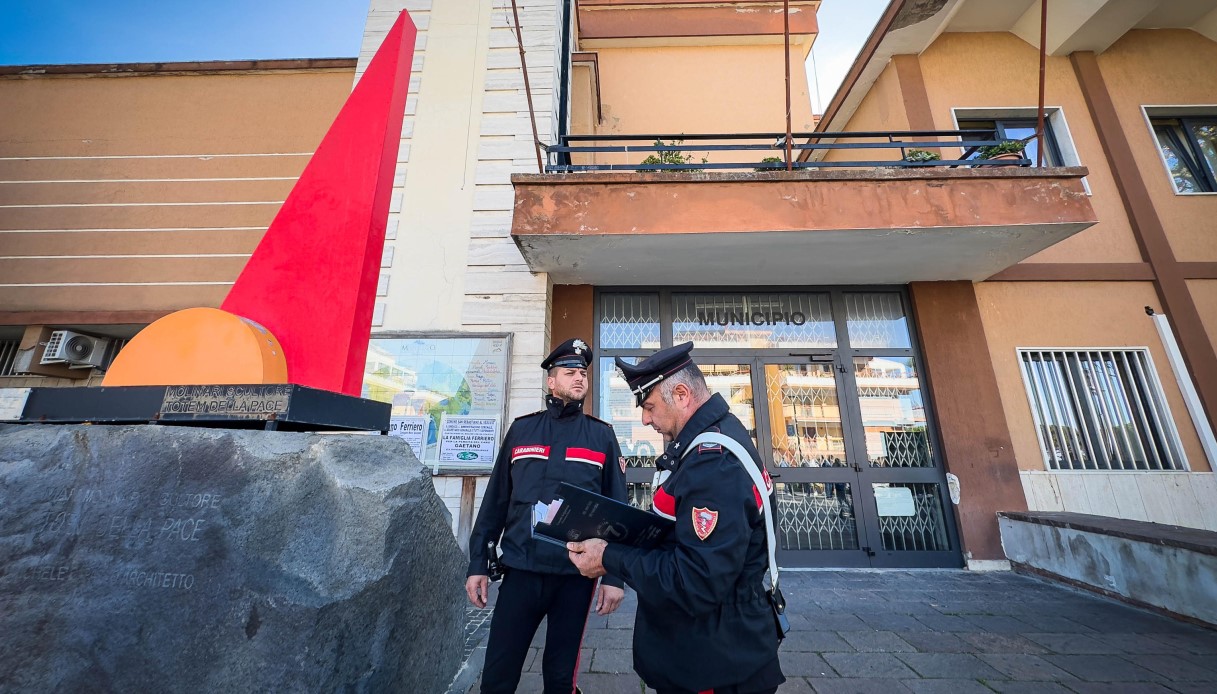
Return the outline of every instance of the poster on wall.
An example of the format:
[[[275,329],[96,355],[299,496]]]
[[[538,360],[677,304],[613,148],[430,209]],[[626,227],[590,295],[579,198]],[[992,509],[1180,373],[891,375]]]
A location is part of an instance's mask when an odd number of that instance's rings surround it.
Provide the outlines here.
[[[491,466],[494,462],[498,441],[499,418],[445,414],[441,421],[439,452],[437,461],[439,465]]]
[[[418,460],[423,461],[424,449],[430,423],[430,418],[423,416],[396,416],[391,416],[388,434],[404,439],[410,446]]]
[[[458,335],[440,336],[386,334],[373,336],[369,345],[362,397],[392,403],[391,417],[423,417],[428,423],[420,443],[420,460],[430,466],[467,464],[459,460],[440,460],[442,419],[446,416],[496,418],[500,423],[506,416],[510,363],[510,335]],[[478,455],[474,464],[489,466],[493,460],[483,462]]]

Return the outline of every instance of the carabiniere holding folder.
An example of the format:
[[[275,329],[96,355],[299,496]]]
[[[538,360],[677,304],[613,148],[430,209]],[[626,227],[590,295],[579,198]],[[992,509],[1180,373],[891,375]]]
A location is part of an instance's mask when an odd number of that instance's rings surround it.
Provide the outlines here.
[[[659,546],[650,549],[596,539],[568,544],[571,560],[588,578],[608,574],[621,577],[639,594],[634,636],[634,666],[647,685],[662,694],[713,691],[717,694],[772,694],[784,680],[777,649],[784,630],[784,602],[778,589],[770,482],[758,463],[760,459],[748,433],[721,395],[710,393],[703,374],[691,358],[692,342],[660,351],[634,366],[620,359],[616,362],[642,411],[640,420],[671,441],[657,461],[658,481],[653,491],[654,512],[674,520],[674,529]]]
[[[583,413],[581,404],[588,391],[588,368],[593,352],[581,339],[563,341],[542,363],[548,389],[544,410],[515,419],[503,439],[471,537],[466,592],[473,606],[486,607],[497,550],[504,574],[495,603],[481,683],[481,692],[513,692],[517,688],[529,645],[542,619],[547,623],[542,672],[546,692],[573,692],[576,684],[576,664],[590,603],[601,615],[614,612],[624,596],[621,580],[606,575],[597,593],[595,580],[582,577],[567,558],[565,548],[532,539],[533,509],[538,502],[547,504],[557,498],[560,483],[622,501],[626,499],[624,467],[616,437],[610,425]]]

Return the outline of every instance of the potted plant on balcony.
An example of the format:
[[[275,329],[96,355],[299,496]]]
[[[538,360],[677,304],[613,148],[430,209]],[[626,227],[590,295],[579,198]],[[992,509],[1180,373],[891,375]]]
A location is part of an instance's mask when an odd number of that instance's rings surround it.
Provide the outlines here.
[[[756,167],[753,171],[760,172],[785,171],[785,160],[781,157],[771,156],[763,158],[760,162],[761,166]],[[782,166],[774,166],[779,163]]]
[[[697,172],[702,170],[697,168],[687,169],[666,169],[646,168],[646,165],[663,164],[686,164],[693,163],[693,156],[680,151],[670,151],[660,151],[650,155],[643,159],[638,171],[643,172]],[[654,141],[656,147],[683,145],[684,140],[673,140],[669,146],[660,139]],[[700,162],[706,164],[709,160],[703,157]]]
[[[1016,160],[1024,158],[1024,154],[1025,142],[1020,140],[1007,140],[996,144],[979,147],[976,151],[978,160]]]
[[[930,162],[941,160],[941,156],[937,153],[922,149],[908,149],[903,158],[903,161],[916,165],[928,166]]]

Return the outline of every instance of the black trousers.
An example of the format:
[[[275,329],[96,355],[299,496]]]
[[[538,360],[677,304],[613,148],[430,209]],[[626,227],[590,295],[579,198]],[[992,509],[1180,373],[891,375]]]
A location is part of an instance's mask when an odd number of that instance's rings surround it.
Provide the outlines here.
[[[481,694],[515,693],[530,644],[542,619],[548,619],[542,666],[545,694],[571,694],[574,690],[579,651],[596,581],[576,575],[543,574],[511,568],[504,578],[499,590],[492,619],[481,683]]]

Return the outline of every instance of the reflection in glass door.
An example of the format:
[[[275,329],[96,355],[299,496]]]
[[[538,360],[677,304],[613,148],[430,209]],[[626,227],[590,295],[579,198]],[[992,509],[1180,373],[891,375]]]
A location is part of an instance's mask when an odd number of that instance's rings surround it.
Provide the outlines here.
[[[788,551],[824,551],[849,550],[853,556],[860,547],[853,499],[858,477],[850,465],[834,368],[831,362],[808,364],[763,364],[771,473],[775,478],[780,549]],[[835,557],[837,565],[846,557]]]

